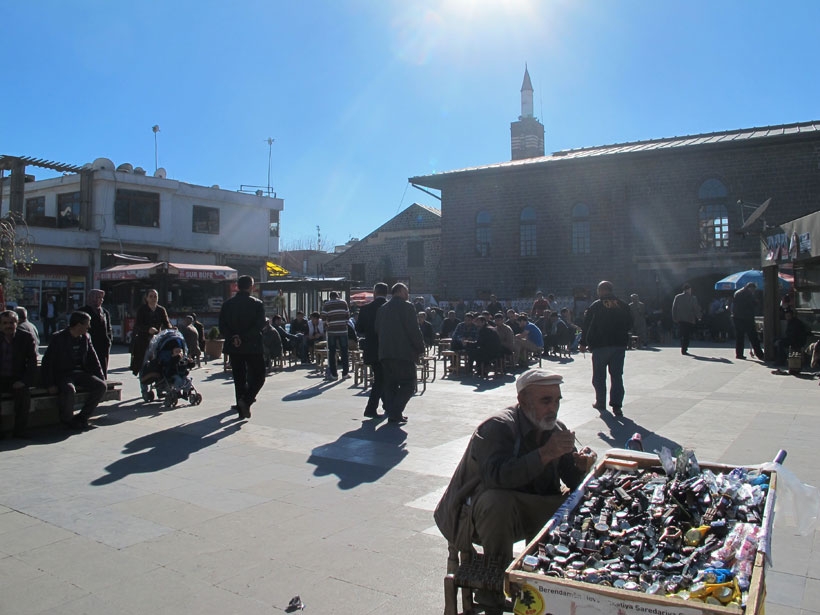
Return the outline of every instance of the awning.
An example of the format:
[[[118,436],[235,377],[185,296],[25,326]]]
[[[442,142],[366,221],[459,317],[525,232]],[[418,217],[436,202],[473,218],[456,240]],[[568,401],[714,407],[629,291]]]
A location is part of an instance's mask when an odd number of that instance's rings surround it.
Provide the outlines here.
[[[97,274],[97,278],[101,281],[108,281],[131,280],[147,278],[157,273],[166,264],[149,262],[144,263],[125,265],[118,265],[102,270]]]
[[[198,280],[229,281],[237,280],[238,276],[237,270],[226,266],[212,265],[186,264],[168,263],[168,273],[171,275],[178,275],[181,279]]]
[[[288,275],[291,273],[283,267],[269,260],[266,264],[266,269],[269,277],[276,277]]]
[[[236,270],[227,266],[213,265],[169,263],[162,262],[158,263],[150,262],[114,266],[100,271],[96,277],[101,281],[115,281],[144,279],[162,273],[188,280],[215,281],[232,281],[237,279],[238,275]]]

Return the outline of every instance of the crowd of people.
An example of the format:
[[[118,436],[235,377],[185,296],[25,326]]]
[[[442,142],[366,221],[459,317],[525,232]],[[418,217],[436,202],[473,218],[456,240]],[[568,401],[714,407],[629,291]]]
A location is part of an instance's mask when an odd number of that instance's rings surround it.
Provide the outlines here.
[[[26,308],[21,307],[0,312],[0,393],[11,394],[14,406],[14,419],[11,434],[14,438],[27,439],[32,388],[40,386],[50,395],[56,396],[60,422],[66,429],[81,431],[89,428],[88,419],[104,397],[107,389],[106,380],[109,354],[113,339],[110,315],[102,305],[105,292],[94,288],[87,294],[87,304],[69,315],[67,326],[60,330],[44,330],[49,343],[39,365],[39,330],[28,320]],[[79,413],[75,414],[75,401],[78,388],[87,393]]]

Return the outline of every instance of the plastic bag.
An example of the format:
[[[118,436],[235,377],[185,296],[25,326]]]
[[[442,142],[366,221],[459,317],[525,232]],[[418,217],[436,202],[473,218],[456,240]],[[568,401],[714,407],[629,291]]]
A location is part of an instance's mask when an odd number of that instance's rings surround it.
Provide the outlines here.
[[[789,525],[796,528],[799,534],[805,536],[814,531],[820,516],[820,493],[816,487],[801,482],[796,475],[779,464],[770,462],[761,465],[760,469],[766,471],[775,471],[777,475],[777,495],[775,505],[775,513]]]

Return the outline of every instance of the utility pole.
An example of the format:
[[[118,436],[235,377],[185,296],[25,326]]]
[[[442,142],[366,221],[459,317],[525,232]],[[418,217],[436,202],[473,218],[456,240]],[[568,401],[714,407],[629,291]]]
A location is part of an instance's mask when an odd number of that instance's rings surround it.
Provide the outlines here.
[[[269,159],[268,164],[267,187],[267,195],[270,196],[271,194],[271,165],[272,149],[272,145],[275,140],[269,136],[266,140],[269,146]]]
[[[155,148],[155,174],[158,169],[158,152],[157,133],[161,131],[159,125],[155,125],[151,128],[154,134]]]

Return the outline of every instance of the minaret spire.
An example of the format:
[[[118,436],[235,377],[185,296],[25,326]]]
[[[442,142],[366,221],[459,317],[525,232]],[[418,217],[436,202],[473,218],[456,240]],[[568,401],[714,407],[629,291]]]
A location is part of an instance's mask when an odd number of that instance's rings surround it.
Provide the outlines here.
[[[516,122],[511,122],[511,150],[512,160],[540,157],[544,155],[545,150],[544,141],[544,126],[534,117],[533,108],[533,89],[526,62],[523,82],[521,88],[521,114]]]
[[[526,62],[525,65],[525,71],[521,91],[521,115],[519,119],[529,118],[533,118],[533,89]]]

